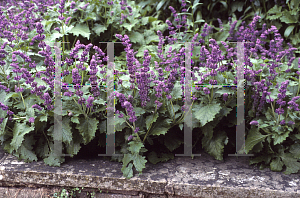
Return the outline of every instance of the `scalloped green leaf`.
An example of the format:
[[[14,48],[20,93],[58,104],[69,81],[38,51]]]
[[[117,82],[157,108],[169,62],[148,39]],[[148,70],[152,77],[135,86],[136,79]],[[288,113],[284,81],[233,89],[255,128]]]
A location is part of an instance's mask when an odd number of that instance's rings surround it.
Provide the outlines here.
[[[223,160],[224,142],[225,144],[226,136],[227,138],[226,132],[222,131],[219,131],[214,135],[212,139],[208,139],[207,135],[202,138],[202,149],[203,147],[206,151],[207,152],[216,159],[219,160]]]
[[[104,32],[105,32],[106,29],[107,31],[107,27],[103,25],[99,24],[94,24],[94,27],[91,29],[98,35],[99,35]]]
[[[128,143],[130,145],[128,149],[132,154],[139,153],[140,149],[145,146],[143,144],[143,143],[135,141],[132,141]]]
[[[279,157],[275,157],[277,158],[275,160],[274,158],[270,164],[270,167],[272,171],[276,171],[278,172],[282,171],[283,166],[284,164]]]
[[[248,153],[254,146],[260,142],[263,142],[267,136],[270,136],[268,135],[263,135],[260,133],[259,132],[258,128],[252,126],[245,142],[245,151],[247,155]]]
[[[279,135],[279,134],[276,133],[272,134],[272,138],[274,138],[274,145],[279,144],[281,144],[285,139],[286,141],[286,139],[289,135],[290,131],[288,131],[284,133]]]
[[[38,160],[36,155],[33,150],[33,145],[35,145],[36,140],[35,140],[33,135],[29,136],[25,136],[22,145],[19,147],[18,152],[20,155],[19,160],[24,159],[25,162],[31,162],[36,161]]]
[[[146,112],[143,108],[139,107],[136,107],[134,108],[135,116],[139,117],[137,116],[140,116]]]
[[[80,35],[88,39],[89,41],[90,33],[91,35],[89,28],[86,24],[76,24],[76,26],[71,29],[70,32],[71,33],[75,35],[75,36],[79,36]]]
[[[296,23],[298,22],[297,17],[297,16],[292,15],[288,12],[290,11],[285,10],[284,12],[283,10],[283,15],[280,19],[280,21],[288,24],[292,23]]]
[[[166,133],[164,140],[164,144],[171,152],[179,147],[183,142],[183,141],[178,138],[179,137],[172,135],[174,134],[168,133]]]
[[[221,108],[220,104],[215,104],[211,103],[213,104],[208,104],[204,106],[200,105],[196,106],[193,110],[193,114],[195,114],[196,119],[198,119],[201,123],[203,127],[206,123],[207,123],[211,121],[215,118],[215,115],[219,113],[221,109]]]
[[[133,171],[132,169],[133,165],[134,164],[128,162],[132,161],[134,158],[135,157],[131,154],[124,154],[123,161],[122,159],[123,165],[121,169],[122,173],[123,171],[123,176],[127,178],[129,178],[133,177]],[[130,163],[129,164],[129,165],[127,164]],[[126,166],[128,165],[128,167]]]
[[[133,163],[135,167],[138,172],[142,172],[142,171],[145,167],[145,165],[147,161],[145,158],[145,156],[142,156],[137,153],[136,153],[132,156],[134,156],[133,161]]]
[[[80,118],[80,124],[77,124],[76,129],[78,129],[83,138],[84,142],[85,145],[91,141],[95,136],[96,130],[98,126],[97,126],[99,122],[96,118],[90,118],[86,119],[84,118]]]
[[[17,150],[21,145],[24,139],[24,136],[34,130],[34,126],[29,127],[29,126],[26,125],[26,123],[17,123],[19,122],[15,123],[13,130],[13,138],[10,144],[14,149],[14,150],[18,151]]]
[[[300,163],[296,161],[298,160],[296,159],[295,159],[291,153],[284,153],[280,155],[280,156],[286,167],[286,171],[283,173],[286,174],[298,173],[298,172],[300,169]]]
[[[65,163],[65,158],[60,156],[57,156],[53,151],[51,152],[50,153],[48,157],[43,159],[44,163],[50,166],[53,166],[60,167],[60,166],[64,161]],[[52,149],[53,148],[53,144],[51,144]]]
[[[146,117],[146,123],[147,131],[149,129],[150,125],[154,123],[154,121],[155,123],[157,119],[159,116],[157,112],[155,115],[150,115]]]
[[[132,31],[129,36],[130,41],[134,43],[139,43],[143,44],[144,40],[144,38],[143,34],[140,33],[135,31]]]
[[[300,144],[297,143],[297,144],[290,145],[292,146],[290,148],[289,151],[293,156],[295,158],[300,159]]]
[[[130,23],[123,23],[122,26],[126,28],[128,31],[132,31],[132,28],[136,26],[136,24],[140,21],[137,20],[135,20]]]

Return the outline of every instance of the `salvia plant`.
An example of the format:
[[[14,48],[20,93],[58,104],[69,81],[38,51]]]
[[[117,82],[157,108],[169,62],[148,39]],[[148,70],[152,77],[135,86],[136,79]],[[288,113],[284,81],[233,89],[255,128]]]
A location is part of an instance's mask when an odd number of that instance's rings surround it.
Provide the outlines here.
[[[114,41],[120,41],[125,48],[121,56],[126,60],[116,64],[114,75],[116,83],[114,91],[110,98],[116,97],[115,130],[120,134],[116,139],[116,153],[125,155],[121,157],[111,157],[111,160],[123,162],[122,172],[125,178],[133,178],[133,166],[141,174],[148,159],[153,164],[175,158],[172,152],[183,144],[182,137],[172,129],[176,127],[183,131],[184,117],[189,110],[193,113],[193,130],[196,134],[196,139],[201,139],[202,148],[217,160],[222,160],[225,146],[236,142],[228,137],[235,135],[235,130],[224,131],[224,127],[234,129],[237,122],[236,115],[237,77],[237,51],[236,44],[228,42],[244,42],[244,56],[246,132],[245,152],[255,154],[249,164],[260,164],[262,168],[269,167],[274,171],[282,171],[285,165],[286,174],[297,173],[300,169],[300,146],[298,142],[300,138],[299,92],[300,88],[299,69],[300,59],[294,56],[295,48],[290,44],[288,49],[283,49],[283,39],[274,25],[268,28],[265,23],[260,31],[256,26],[260,16],[255,16],[250,24],[230,19],[228,25],[219,20],[221,32],[217,36],[219,41],[210,37],[213,27],[205,23],[200,32],[190,34],[187,16],[186,2],[182,1],[182,13],[178,14],[176,10],[170,6],[175,22],[166,20],[169,36],[163,36],[164,28],[156,31],[157,36],[150,39],[145,45],[157,40],[158,44],[147,49],[141,46],[143,53],[133,46],[131,39],[134,35],[129,36],[121,32],[114,35]],[[128,27],[124,10],[128,11],[128,17],[138,17],[138,7],[131,7],[135,2],[99,1],[80,2],[63,1],[50,3],[46,8],[35,1],[19,3],[25,10],[6,4],[0,9],[1,25],[1,36],[0,63],[1,67],[0,102],[0,139],[4,149],[8,152],[27,162],[43,159],[45,163],[51,166],[58,166],[65,161],[64,157],[55,156],[52,149],[54,144],[54,99],[55,57],[52,41],[59,39],[63,41],[71,35],[76,36],[72,48],[62,47],[62,73],[61,78],[64,85],[62,89],[62,131],[63,153],[74,155],[78,154],[82,144],[87,144],[100,135],[106,133],[106,93],[107,76],[106,63],[109,57],[96,45],[92,43],[84,44],[76,37],[81,35],[89,37],[90,22],[94,20],[91,13],[103,5],[116,6],[113,10],[107,9],[107,21],[120,19],[119,23]],[[192,106],[188,109],[184,106],[185,50],[181,41],[192,42],[192,76],[193,84],[204,85],[230,84],[236,86],[226,87],[208,87],[196,86],[192,88]],[[81,13],[90,8],[90,18],[85,20],[79,19],[73,21],[77,11]],[[47,19],[38,18],[38,13],[47,9]],[[94,39],[102,30],[92,27]],[[154,146],[161,149],[147,151]],[[184,32],[177,31],[184,26]],[[57,25],[49,27],[50,22]],[[146,23],[154,19],[148,18]],[[80,86],[88,84],[93,86]]]

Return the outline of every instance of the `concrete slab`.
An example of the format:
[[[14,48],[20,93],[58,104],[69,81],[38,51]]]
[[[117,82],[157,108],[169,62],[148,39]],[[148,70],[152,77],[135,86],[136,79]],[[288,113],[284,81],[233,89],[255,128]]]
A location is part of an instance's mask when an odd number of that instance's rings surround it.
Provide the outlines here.
[[[121,171],[122,163],[116,162],[112,162],[102,157],[98,157],[85,160],[72,159],[68,160],[59,167],[52,167],[45,165],[43,161],[28,163],[22,161],[18,161],[16,157],[9,154],[4,154],[0,163],[0,182],[2,187],[10,186],[15,187],[19,185],[27,187],[34,186],[77,187],[81,187],[93,189],[100,189],[111,194],[133,197],[222,197],[238,198],[255,197],[282,197],[286,197],[293,198],[300,197],[300,174],[296,174],[286,175],[281,172],[273,172],[269,169],[259,170],[258,167],[249,166],[249,157],[224,157],[223,161],[216,160],[208,154],[201,152],[201,157],[177,157],[167,162],[155,164],[147,163],[142,175],[138,176],[138,172],[134,171],[134,177],[129,180],[123,177],[123,173]]]

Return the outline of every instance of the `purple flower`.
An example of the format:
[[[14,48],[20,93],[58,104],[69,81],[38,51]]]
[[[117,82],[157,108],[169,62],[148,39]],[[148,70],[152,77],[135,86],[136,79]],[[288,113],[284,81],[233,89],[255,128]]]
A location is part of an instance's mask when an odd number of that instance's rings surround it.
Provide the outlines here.
[[[72,17],[68,17],[66,20],[65,24],[68,25],[69,22]]]
[[[131,134],[128,138],[128,141],[130,141],[133,137]]]
[[[34,117],[30,117],[29,120],[30,123],[34,123],[34,119],[35,121]]]
[[[258,122],[256,121],[252,121],[251,120],[250,125],[258,125]]]
[[[228,97],[228,93],[224,93],[223,96],[223,100],[226,101],[227,101]]]
[[[93,106],[93,104],[92,104],[94,100],[94,97],[90,96],[89,97],[87,100],[87,104],[88,103],[86,106],[88,107],[86,108],[89,108]]]
[[[76,4],[74,0],[73,2],[71,2],[70,8],[73,9],[74,9]]]
[[[281,120],[283,121],[280,121],[280,125],[284,125],[285,124],[285,120]]]
[[[135,131],[133,132],[137,133],[139,131],[139,127],[136,127]]]

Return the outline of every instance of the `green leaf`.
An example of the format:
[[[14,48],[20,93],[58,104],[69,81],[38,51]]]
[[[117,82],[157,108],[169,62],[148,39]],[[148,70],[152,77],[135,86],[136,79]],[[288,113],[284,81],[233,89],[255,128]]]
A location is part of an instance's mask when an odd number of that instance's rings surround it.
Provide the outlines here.
[[[42,158],[45,157],[46,154],[49,154],[49,147],[47,142],[45,138],[43,137],[42,137],[38,139],[38,142],[36,148],[36,154],[40,157]]]
[[[59,156],[58,156],[52,151],[49,155],[48,157],[43,159],[44,163],[45,163],[50,166],[54,166],[58,167],[66,160],[63,157]]]
[[[72,116],[71,118],[71,122],[75,123],[80,124],[79,120],[77,116]]]
[[[139,117],[140,116],[146,112],[143,108],[137,107],[134,108],[135,116]]]
[[[275,160],[274,158],[270,164],[270,167],[272,171],[280,172],[281,171],[283,167],[283,163],[279,157],[275,157],[277,158]]]
[[[244,2],[236,2],[238,1],[234,2],[231,4],[231,11],[234,12],[235,12],[237,9],[240,13],[243,9]]]
[[[145,40],[146,44],[149,44],[151,42],[157,42],[158,44],[159,40],[159,36],[157,35],[153,35],[155,34],[152,35],[148,37],[147,36]]]
[[[85,24],[78,23],[77,25],[70,30],[70,33],[72,33],[76,36],[79,36],[80,35],[88,39],[89,41],[90,34],[91,34],[88,26]]]
[[[224,41],[228,38],[229,34],[230,33],[226,31],[220,32],[222,31],[218,32],[214,34],[213,35],[213,36],[215,40],[221,42],[219,41]]]
[[[293,25],[290,26],[285,30],[284,35],[286,37],[288,37],[293,30],[295,26]]]
[[[134,159],[133,155],[131,154],[124,154],[124,156],[123,161],[122,159],[123,165],[121,171],[123,172],[123,176],[127,178],[129,178],[133,177],[133,171],[132,169],[133,165],[134,164],[130,163],[127,168],[127,164]]]
[[[294,158],[293,157],[291,153],[284,153],[281,155],[280,156],[286,167],[286,171],[283,173],[286,174],[297,173],[300,169],[300,163],[296,161],[298,160]]]
[[[157,20],[157,18],[153,17],[148,17],[149,21],[148,22],[150,23]]]
[[[33,151],[33,146],[31,145],[35,145],[36,140],[35,140],[33,135],[29,136],[25,136],[23,144],[22,144],[18,150],[18,152],[20,155],[19,160],[24,159],[26,163],[27,162],[31,162],[36,161],[38,160],[36,155]]]
[[[149,17],[143,17],[141,20],[141,24],[144,25],[146,25],[149,21]]]
[[[201,19],[196,21],[193,23],[198,23],[205,22],[205,20]]]
[[[34,130],[34,126],[29,127],[29,126],[26,125],[26,123],[17,123],[19,122],[15,123],[13,130],[13,138],[10,144],[13,148],[17,151],[17,150],[21,145],[24,139],[24,136],[30,132]]]
[[[130,41],[134,43],[139,43],[143,44],[144,42],[144,38],[143,34],[140,33],[135,31],[132,31],[129,36]]]
[[[135,141],[132,141],[128,143],[130,145],[128,149],[132,154],[139,153],[140,149],[145,146],[143,144],[143,143]]]
[[[181,130],[182,132],[183,126],[182,122],[180,125],[179,123],[179,127]]]
[[[279,144],[281,144],[285,139],[286,141],[286,139],[289,135],[290,131],[288,131],[284,133],[279,135],[279,134],[276,133],[272,134],[272,138],[274,138],[274,145]]]
[[[157,153],[153,151],[147,155],[147,157],[150,163],[155,164],[159,163],[157,162],[162,162],[167,161],[171,159],[174,159],[174,155],[171,153],[162,153],[160,156],[162,157],[157,156]]]
[[[166,0],[163,0],[159,2],[156,8],[156,11],[160,10],[160,9],[166,2]]]
[[[269,16],[266,17],[266,19],[270,20],[274,20],[280,18],[282,15],[282,13],[277,13],[277,14]]]
[[[135,27],[138,22],[138,20],[134,20],[133,22],[129,23],[123,23],[122,26],[126,28],[128,31],[132,31],[132,28]]]
[[[175,134],[167,133],[166,134],[164,140],[164,144],[171,152],[179,147],[183,142],[182,140],[181,140],[176,136],[173,135]]]
[[[137,171],[142,172],[142,171],[145,167],[145,165],[147,161],[146,159],[145,161],[145,156],[142,156],[137,153],[136,153],[132,156],[134,156],[133,161],[133,163]]]
[[[63,117],[62,121],[62,141],[65,143],[71,144],[70,143],[72,140],[72,134],[71,130],[72,128],[70,126],[70,119],[67,117]],[[56,140],[61,140],[60,138],[58,139],[55,138],[57,137],[53,137],[55,141]]]
[[[290,12],[286,10],[283,12],[283,16],[280,18],[281,22],[288,23],[288,24],[291,23],[296,23],[298,22],[297,17],[298,16],[293,16],[289,13]]]
[[[161,162],[161,159],[157,156],[156,152],[152,151],[147,155],[147,157],[150,163],[154,164],[158,164],[156,163]]]
[[[281,13],[282,6],[279,6],[279,8],[276,4],[274,7],[270,9],[267,13],[270,14],[276,14]]]
[[[211,121],[215,118],[215,115],[219,113],[221,109],[221,108],[220,104],[215,104],[211,103],[213,104],[208,104],[204,106],[199,105],[195,108],[193,110],[194,113],[192,114],[195,114],[196,119],[200,121],[203,127],[206,123],[207,123]]]
[[[294,144],[290,147],[289,151],[292,155],[293,153],[293,157],[299,159],[300,159],[300,144]]]
[[[69,25],[69,27],[68,25],[64,31],[64,35],[68,35],[68,34],[70,31],[74,26],[73,25]]]
[[[88,14],[86,18],[81,20],[81,22],[85,22],[85,21],[93,19],[91,20],[96,21],[97,17],[96,18],[96,13],[95,12],[92,12],[88,13]]]
[[[255,159],[250,159],[249,161],[249,165],[261,163],[259,162],[266,162],[264,163],[269,164],[271,160],[271,159],[273,156],[273,154],[269,155],[270,154],[266,155],[262,155],[254,158]]]
[[[103,25],[99,24],[94,24],[94,26],[92,30],[98,35],[100,35],[103,31],[104,33],[106,29],[107,31],[107,27]]]
[[[147,116],[146,120],[146,124],[147,130],[149,129],[150,125],[154,123],[154,121],[155,123],[157,119],[159,116],[157,112],[155,115],[153,115]]]
[[[83,141],[85,145],[91,141],[95,136],[96,131],[97,127],[97,126],[99,122],[96,118],[91,119],[91,118],[86,119],[84,118],[80,118],[80,124],[77,124],[76,129],[78,129],[83,138],[84,141]]]
[[[202,149],[203,147],[206,151],[207,152],[216,159],[219,160],[223,160],[224,143],[227,137],[226,132],[222,131],[218,131],[220,132],[216,133],[212,139],[208,139],[207,136],[204,136],[202,139]]]
[[[169,94],[172,96],[172,100],[181,99],[182,99],[182,91],[180,83],[177,81],[174,86],[171,93]]]
[[[125,121],[124,118],[120,118],[117,116],[115,116],[114,121],[115,131],[121,131],[127,126],[128,126]],[[123,114],[124,116],[124,112],[122,112]]]
[[[249,133],[245,142],[245,151],[247,155],[248,153],[254,146],[260,142],[264,141],[264,139],[268,136],[270,135],[263,135],[260,133],[259,132],[258,128],[257,128],[253,126],[252,125]]]
[[[193,9],[199,5],[202,5],[204,3],[197,3],[193,5],[192,8]]]
[[[152,35],[156,35],[157,30],[161,30],[159,31],[164,32],[167,28],[168,30],[168,25],[164,23],[162,22],[164,21],[158,20],[151,23],[151,27],[152,25],[151,30],[153,30],[156,32],[154,33],[153,31]]]
[[[154,127],[151,131],[151,135],[162,135],[160,134],[164,135],[168,132],[169,128],[167,127],[160,127],[162,126],[159,127],[158,126]]]

